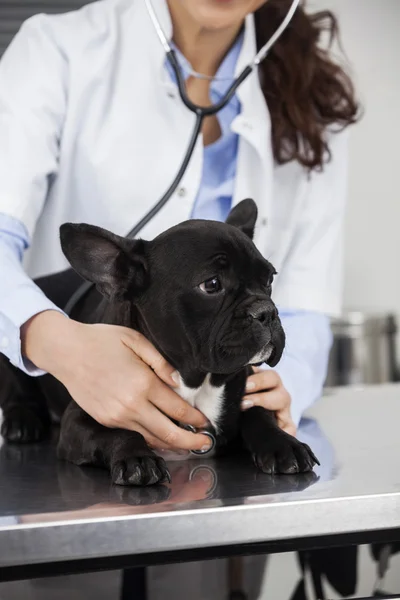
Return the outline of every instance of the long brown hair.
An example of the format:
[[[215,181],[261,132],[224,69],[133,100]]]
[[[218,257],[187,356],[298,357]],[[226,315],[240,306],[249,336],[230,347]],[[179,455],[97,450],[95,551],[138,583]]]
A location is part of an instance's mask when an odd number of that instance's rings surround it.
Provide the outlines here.
[[[337,18],[329,11],[323,11],[313,14],[306,13],[303,2],[297,10],[289,26],[270,51],[267,59],[263,61],[260,72],[262,89],[271,115],[272,127],[272,143],[275,161],[280,164],[295,160],[309,170],[322,169],[324,164],[330,159],[330,152],[326,134],[328,126],[342,129],[356,122],[359,116],[359,106],[356,100],[352,81],[341,66],[335,63],[330,54],[330,49],[334,40],[338,38],[339,32]],[[283,20],[291,4],[291,0],[268,0],[255,13],[255,22],[258,49],[265,44]],[[322,46],[321,39],[324,34],[328,34],[328,43],[326,48]]]

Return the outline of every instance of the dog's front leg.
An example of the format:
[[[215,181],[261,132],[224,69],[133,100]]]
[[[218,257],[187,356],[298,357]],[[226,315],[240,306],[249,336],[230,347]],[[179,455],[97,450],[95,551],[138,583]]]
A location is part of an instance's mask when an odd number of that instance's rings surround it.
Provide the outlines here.
[[[250,452],[257,467],[265,473],[273,474],[274,473],[289,474],[307,472],[312,471],[315,464],[320,464],[310,448],[279,428],[274,413],[261,407],[254,407],[242,413],[240,426],[242,438],[245,446]]]
[[[143,486],[170,481],[170,476],[165,461],[157,456],[149,447],[141,434],[134,432],[118,429],[109,429],[99,424],[80,408],[75,402],[71,402],[65,412],[62,419],[58,449],[58,457],[78,465],[91,465],[106,468],[110,473],[114,484],[122,485]]]

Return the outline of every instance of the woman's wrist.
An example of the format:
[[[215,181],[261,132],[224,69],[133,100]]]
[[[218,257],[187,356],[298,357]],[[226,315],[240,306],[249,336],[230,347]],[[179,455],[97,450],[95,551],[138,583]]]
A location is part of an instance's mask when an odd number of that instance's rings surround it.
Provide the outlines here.
[[[70,344],[75,335],[80,324],[70,319],[62,313],[55,310],[46,310],[34,316],[21,327],[21,345],[22,355],[30,361],[39,369],[53,374],[57,371],[58,366],[68,357]]]

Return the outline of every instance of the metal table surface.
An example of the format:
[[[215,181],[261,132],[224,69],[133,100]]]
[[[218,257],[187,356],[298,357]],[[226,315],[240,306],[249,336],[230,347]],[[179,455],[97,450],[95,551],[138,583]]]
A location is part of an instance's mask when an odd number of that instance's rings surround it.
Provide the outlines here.
[[[271,476],[258,473],[248,459],[195,460],[171,463],[172,485],[139,489],[111,486],[105,472],[91,468],[80,468],[56,460],[53,444],[20,447],[4,445],[0,448],[0,574],[24,566],[24,573],[29,574],[26,569],[52,564],[52,572],[74,572],[77,562],[105,561],[96,568],[110,568],[136,564],[163,562],[194,558],[228,555],[230,547],[238,554],[269,546],[274,551],[299,548],[312,539],[312,547],[325,546],[352,539],[356,543],[376,541],[382,535],[400,541],[400,386],[388,385],[357,390],[345,389],[329,392],[312,410],[302,424],[299,437],[311,445],[322,462],[315,475]]]

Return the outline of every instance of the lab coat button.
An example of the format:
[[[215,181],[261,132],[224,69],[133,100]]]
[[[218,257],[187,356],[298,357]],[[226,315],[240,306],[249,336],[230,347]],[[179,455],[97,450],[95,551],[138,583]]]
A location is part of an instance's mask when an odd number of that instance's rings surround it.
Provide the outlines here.
[[[187,191],[185,187],[180,187],[178,190],[178,196],[182,197],[186,196]]]
[[[9,345],[9,339],[5,336],[1,338],[0,347],[4,349],[8,347]]]
[[[263,218],[261,222],[261,224],[263,227],[267,227],[268,223],[268,219],[267,218]]]
[[[172,99],[175,99],[175,93],[171,90],[170,90],[167,92],[167,96]]]

